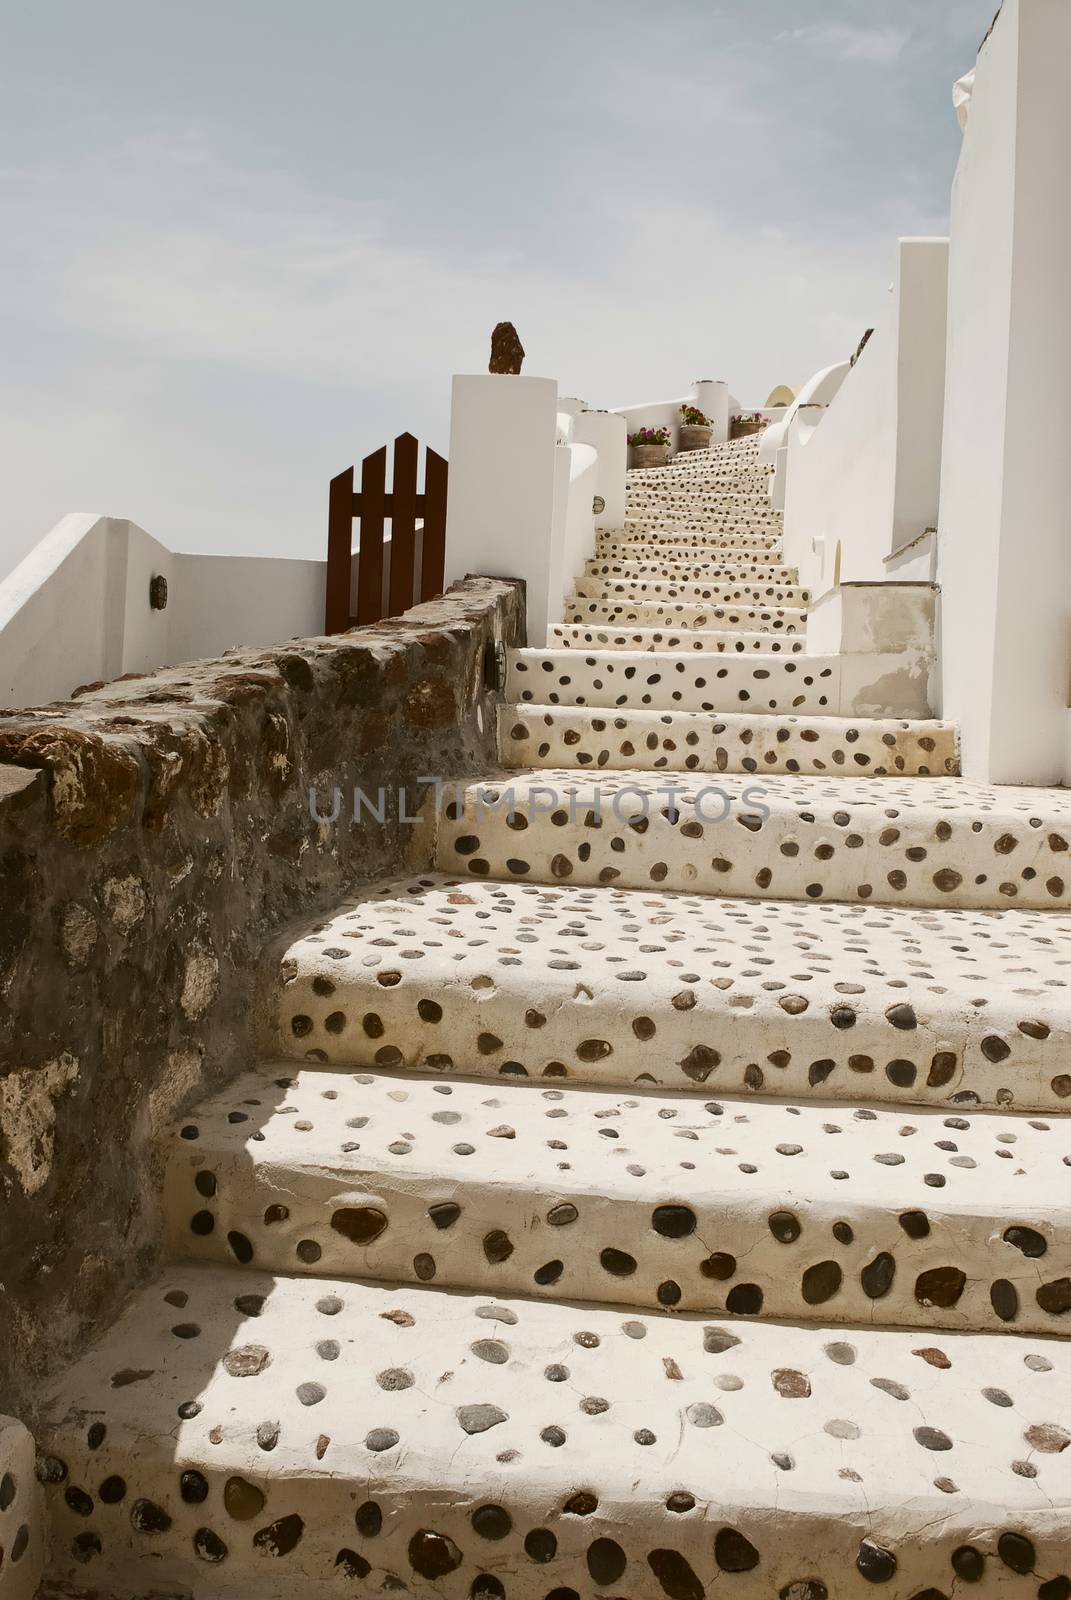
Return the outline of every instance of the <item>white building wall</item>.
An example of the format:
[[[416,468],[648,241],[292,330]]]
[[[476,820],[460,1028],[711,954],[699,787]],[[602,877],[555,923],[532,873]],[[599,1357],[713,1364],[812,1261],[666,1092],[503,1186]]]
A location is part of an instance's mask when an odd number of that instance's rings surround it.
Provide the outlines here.
[[[233,646],[264,646],[299,637],[314,637],[323,634],[326,575],[326,561],[182,554],[173,556],[173,579],[169,586],[169,612],[174,607],[171,629],[171,660],[182,661],[216,655]]]
[[[0,585],[0,706],[25,707],[67,698],[77,686],[220,653],[233,646],[273,644],[295,636],[314,636],[322,632],[326,562],[173,553],[132,522],[85,513],[65,517]],[[166,609],[152,609],[149,599],[150,579],[163,575],[169,585]]]
[[[1071,9],[1064,0],[1008,0],[980,56],[953,194],[948,363],[938,561],[941,586],[942,710],[961,724],[964,770],[969,777],[1012,783],[1051,783],[1071,776],[1065,764],[1068,687],[1071,670],[1071,458],[1065,427],[1067,375],[1071,367],[1071,316],[1068,311],[1067,265],[1071,257],[1071,195],[1065,164],[1071,144],[1071,99],[1066,90],[1066,63],[1071,57]]]
[[[894,553],[936,526],[939,504],[946,365],[949,239],[901,239],[898,266],[896,470],[891,549]]]
[[[780,465],[784,483],[785,560],[800,567],[801,580],[820,595],[836,582],[880,582],[890,575],[890,557],[936,525],[939,495],[946,322],[948,241],[940,239],[901,239],[899,243],[895,278],[886,310],[853,369],[833,368],[808,385],[780,430],[788,453]]]

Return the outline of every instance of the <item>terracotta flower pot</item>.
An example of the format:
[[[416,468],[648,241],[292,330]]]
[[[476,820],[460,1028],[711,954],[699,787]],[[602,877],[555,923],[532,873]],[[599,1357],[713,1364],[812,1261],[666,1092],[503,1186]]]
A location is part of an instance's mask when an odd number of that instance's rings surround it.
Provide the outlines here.
[[[667,464],[668,452],[668,445],[659,445],[643,444],[633,446],[633,463],[635,468],[648,468],[663,467]]]
[[[680,452],[684,452],[702,449],[709,449],[711,440],[712,430],[711,425],[703,425],[681,424],[679,431],[679,441],[678,448]]]
[[[762,431],[764,424],[760,422],[751,422],[747,423],[734,420],[731,424],[731,431],[730,438],[735,439],[750,436]]]

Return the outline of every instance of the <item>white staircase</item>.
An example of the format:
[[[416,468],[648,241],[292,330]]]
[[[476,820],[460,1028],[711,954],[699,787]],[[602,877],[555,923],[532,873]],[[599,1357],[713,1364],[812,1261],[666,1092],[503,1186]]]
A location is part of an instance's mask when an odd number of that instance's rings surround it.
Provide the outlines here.
[[[626,528],[606,531],[547,645],[512,653],[501,723],[502,770],[447,797],[434,870],[369,886],[264,957],[261,1060],[173,1129],[163,1149],[170,1266],[63,1382],[47,1421],[41,1460],[56,1542],[48,1595],[286,1599],[356,1593],[470,1600],[858,1600],[878,1587],[893,1600],[1071,1596],[1071,936],[1071,800],[1061,791],[992,789],[958,780],[956,728],[927,716],[859,717],[843,692],[838,657],[806,654],[806,594],[786,567],[753,440],[631,475]]]

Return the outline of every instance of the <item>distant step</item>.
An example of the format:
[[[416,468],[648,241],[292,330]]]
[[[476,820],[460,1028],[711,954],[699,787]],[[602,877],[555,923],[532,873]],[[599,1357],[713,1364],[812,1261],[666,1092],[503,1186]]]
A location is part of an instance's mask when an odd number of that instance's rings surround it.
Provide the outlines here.
[[[583,845],[599,835],[582,811],[573,826],[567,806],[539,813],[486,808],[510,792],[484,788],[480,815],[470,799],[440,844],[441,872],[372,885],[264,960],[264,1054],[309,1066],[532,1079],[715,1094],[757,1094],[946,1108],[1060,1112],[1071,1097],[1071,989],[1062,948],[1071,932],[1069,918],[1011,911],[1000,925],[984,913],[726,900],[668,893],[656,872],[635,890],[610,887]],[[628,880],[629,858],[610,849],[604,855],[624,864],[617,881]],[[1069,1147],[1058,1130],[1050,1144],[1061,1162]],[[253,1105],[241,1108],[251,1132],[262,1113]],[[619,831],[609,813],[601,833],[612,841]],[[1069,1265],[1053,1253],[1057,1279]],[[339,1137],[360,1144],[361,1127]]]
[[[628,492],[625,499],[628,516],[660,514],[689,514],[707,517],[735,514],[747,517],[764,518],[781,525],[784,515],[771,507],[765,487],[727,484],[707,491],[667,493]]]
[[[637,1600],[715,1596],[743,1583],[745,1593],[865,1600],[875,1583],[895,1580],[895,1595],[960,1591],[956,1575],[991,1570],[994,1587],[1025,1597],[1071,1564],[1063,1447],[1071,1420],[1071,1347],[1059,1341],[972,1333],[827,1329],[651,1313],[215,1268],[175,1266],[133,1299],[112,1331],[69,1372],[39,1433],[58,1579],[80,1592],[315,1600],[334,1592],[429,1594],[448,1600],[607,1594]]]
[[[751,560],[742,555],[735,558],[710,559],[693,557],[689,560],[661,559],[655,551],[638,558],[596,558],[585,561],[585,577],[626,583],[638,580],[654,580],[674,583],[761,582],[774,585],[798,585],[798,568]]]
[[[759,576],[771,572],[780,577],[781,559],[779,546],[760,550],[728,546],[692,547],[642,542],[638,540],[626,541],[609,533],[605,538],[598,538],[594,561],[602,562],[638,563],[652,561],[676,565],[736,564],[754,566]]]
[[[810,599],[810,591],[796,585],[771,582],[744,582],[676,583],[665,581],[640,579],[617,582],[600,578],[577,577],[573,583],[576,598],[607,599],[622,599],[634,602],[651,600],[662,603],[673,601],[692,605],[705,603],[726,604],[749,603],[753,605],[805,607]]]
[[[627,602],[621,600],[568,598],[563,605],[563,621],[568,624],[593,624],[661,626],[699,630],[718,630],[799,634],[805,632],[807,612],[799,608],[728,605],[687,605],[682,603],[649,601]]]
[[[506,767],[540,766],[695,773],[832,774],[842,771],[874,775],[937,776],[958,772],[958,739],[954,723],[884,718],[861,719],[830,715],[747,712],[705,713],[624,708],[611,712],[541,703],[499,706],[499,755]]]
[[[548,649],[641,651],[648,652],[708,652],[722,654],[771,653],[781,655],[798,655],[806,653],[806,639],[801,635],[779,635],[756,632],[704,632],[692,629],[652,628],[600,628],[564,623],[550,625],[548,629]]]
[[[622,529],[608,529],[596,534],[596,554],[600,553],[607,544],[619,545],[637,543],[650,547],[672,546],[683,549],[717,550],[724,549],[765,551],[775,553],[780,561],[781,535],[779,531],[746,529],[736,532],[698,522],[682,521],[666,527],[663,519],[650,519],[649,523],[626,524]]]
[[[783,538],[783,527],[776,520],[760,512],[729,508],[695,509],[691,510],[663,508],[636,509],[630,507],[623,526],[625,532],[634,537],[667,529],[679,529],[716,536],[734,533],[744,536],[761,537],[779,541]]]

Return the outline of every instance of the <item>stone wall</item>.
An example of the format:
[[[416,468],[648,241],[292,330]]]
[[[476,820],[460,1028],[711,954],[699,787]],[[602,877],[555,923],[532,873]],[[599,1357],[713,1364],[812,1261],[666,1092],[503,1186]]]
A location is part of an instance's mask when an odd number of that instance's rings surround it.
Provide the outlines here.
[[[411,811],[419,775],[461,776],[495,766],[494,644],[524,642],[524,588],[507,580],[470,579],[404,617],[337,637],[300,640],[84,689],[69,703],[0,715],[0,805],[0,1410],[28,1414],[38,1382],[113,1317],[126,1290],[154,1267],[157,1239],[153,1134],[183,1103],[250,1064],[256,961],[265,941],[293,918],[332,904],[356,881],[431,860],[432,828],[401,822],[392,802],[386,820],[351,823],[353,793],[408,785]],[[310,807],[310,788],[327,814],[336,788],[343,792],[337,823],[317,822]]]

